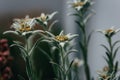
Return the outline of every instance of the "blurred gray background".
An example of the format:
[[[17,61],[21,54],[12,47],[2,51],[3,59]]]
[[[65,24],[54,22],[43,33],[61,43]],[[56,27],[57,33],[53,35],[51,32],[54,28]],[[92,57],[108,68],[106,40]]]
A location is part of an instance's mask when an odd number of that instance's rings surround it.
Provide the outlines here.
[[[39,16],[41,12],[50,13],[54,12],[52,11],[57,11],[60,13],[56,15],[55,19],[58,19],[60,24],[63,28],[65,28],[66,33],[70,32],[73,33],[77,33],[77,28],[75,27],[76,25],[74,22],[74,17],[67,16],[67,14],[70,10],[71,11],[67,6],[67,3],[65,3],[69,0],[0,0],[0,30],[1,32],[9,28],[12,23],[12,19],[18,17],[23,17],[28,14],[29,15],[32,17],[37,16]],[[92,8],[96,11],[96,15],[95,15],[92,17],[91,18],[87,25],[88,33],[89,33],[94,30],[102,29],[106,29],[112,27],[110,26],[115,26],[115,28],[120,28],[120,0],[94,0],[95,2],[95,3]],[[104,54],[105,56],[105,49],[100,46],[100,44],[105,44],[107,45],[105,37],[102,34],[95,32],[92,37],[89,47],[89,62],[91,70],[92,76],[97,77],[97,71],[102,69],[106,64],[104,59],[103,58]],[[119,33],[113,37],[115,39],[113,39],[114,41],[120,39],[120,33]],[[120,60],[120,55],[118,52],[117,60]]]

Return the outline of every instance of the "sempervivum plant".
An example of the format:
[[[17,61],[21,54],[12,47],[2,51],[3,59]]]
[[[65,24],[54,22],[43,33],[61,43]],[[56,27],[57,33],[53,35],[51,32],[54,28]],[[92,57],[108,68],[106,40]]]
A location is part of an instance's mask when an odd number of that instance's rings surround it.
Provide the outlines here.
[[[12,71],[10,66],[10,62],[11,62],[13,58],[10,56],[10,51],[8,45],[7,41],[8,42],[6,39],[1,39],[0,42],[0,80],[8,80],[12,78],[13,76]]]

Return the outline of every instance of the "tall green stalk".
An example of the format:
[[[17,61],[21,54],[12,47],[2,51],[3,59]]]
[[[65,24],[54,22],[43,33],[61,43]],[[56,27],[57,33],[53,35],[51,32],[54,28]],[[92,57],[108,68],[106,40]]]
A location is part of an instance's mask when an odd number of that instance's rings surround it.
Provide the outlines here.
[[[90,7],[92,6],[93,2],[90,0],[75,0],[75,3],[73,0],[72,5],[72,7],[75,9],[76,13],[72,14],[72,15],[76,16],[78,20],[75,21],[78,25],[80,29],[81,30],[79,30],[81,34],[80,35],[79,46],[80,44],[80,50],[82,54],[84,62],[84,68],[86,79],[87,80],[91,80],[90,70],[88,62],[88,45],[90,40],[91,34],[91,33],[88,35],[87,36],[86,27],[87,29],[86,25],[89,19],[94,13]]]
[[[120,42],[119,40],[118,40],[114,42],[112,40],[113,37],[119,30],[120,29],[116,30],[112,28],[102,31],[98,31],[104,34],[107,40],[108,44],[108,46],[107,46],[103,44],[102,45],[106,50],[105,54],[106,52],[106,56],[104,57],[105,61],[106,59],[107,65],[105,69],[103,69],[103,73],[107,73],[106,74],[102,74],[102,73],[99,75],[101,80],[106,79],[112,80],[116,80],[116,75],[118,71],[118,61],[115,61],[116,55],[120,47],[119,45],[117,48],[116,44]]]

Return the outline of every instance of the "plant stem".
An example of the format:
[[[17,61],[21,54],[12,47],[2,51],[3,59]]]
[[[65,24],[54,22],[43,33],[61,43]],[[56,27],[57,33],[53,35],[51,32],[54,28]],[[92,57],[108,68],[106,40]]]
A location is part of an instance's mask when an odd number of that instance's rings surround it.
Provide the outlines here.
[[[88,48],[87,39],[85,27],[85,23],[84,25],[83,38],[84,48],[83,53],[84,65],[85,69],[84,67],[85,71],[86,79],[89,80],[90,80],[90,71],[88,63]]]
[[[109,69],[109,73],[113,73],[114,69],[113,71],[114,66],[114,62],[112,61],[114,61],[112,55],[113,57],[113,52],[112,41],[111,37],[108,37],[108,41],[110,48],[110,54],[111,60],[109,65],[110,71]]]
[[[31,58],[28,53],[29,53],[29,48],[28,39],[26,38],[25,37],[26,45],[27,56],[26,59],[26,67],[27,73],[29,80],[35,80],[34,77],[33,70],[31,62]]]

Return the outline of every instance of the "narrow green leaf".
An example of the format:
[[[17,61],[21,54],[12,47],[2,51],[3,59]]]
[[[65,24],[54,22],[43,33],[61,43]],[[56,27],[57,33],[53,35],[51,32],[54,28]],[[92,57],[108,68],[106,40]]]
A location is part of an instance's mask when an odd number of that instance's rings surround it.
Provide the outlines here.
[[[48,19],[51,20],[54,16],[55,15],[59,12],[57,11],[54,12],[49,15],[48,14]]]
[[[111,61],[112,63],[112,56],[107,52],[106,51],[106,55],[110,63]]]
[[[35,30],[31,32],[33,33],[31,34],[40,34],[45,32],[42,30]]]
[[[114,68],[115,75],[117,73],[118,69],[118,60],[115,64],[115,70]]]
[[[18,74],[18,79],[21,80],[25,80],[23,76],[19,75]]]
[[[19,41],[12,41],[16,44],[23,45],[23,43]]]
[[[44,31],[47,32],[45,33],[52,37],[55,37],[55,35],[54,35],[48,31]]]
[[[80,14],[76,13],[72,13],[68,15],[73,15],[77,17],[81,17]]]
[[[113,55],[113,59],[115,59],[117,53],[120,47],[120,46],[116,48]]]
[[[108,64],[109,64],[109,60],[104,56],[103,57]]]
[[[103,46],[106,50],[109,54],[110,52],[110,50],[103,44],[100,45]]]
[[[85,31],[84,26],[85,26],[83,22],[77,21],[75,21],[78,25],[84,34]]]
[[[52,22],[48,29],[48,31],[51,31],[53,27],[58,21],[59,20],[56,20]]]
[[[72,66],[72,65],[74,61],[73,59],[70,63],[70,66],[69,64],[68,68],[66,72],[66,75],[68,75]]]
[[[85,49],[84,50],[84,45],[81,43],[83,42],[79,42],[80,47],[83,53],[84,53]]]
[[[33,51],[38,45],[40,42],[43,42],[41,41],[45,39],[42,37],[40,38],[36,41],[31,49],[28,53],[28,54],[30,57]]]
[[[45,56],[46,54],[46,57],[50,60],[52,60],[51,56],[49,54],[39,47],[38,48]]]
[[[26,58],[26,70],[28,71],[26,71],[29,79],[32,79],[33,74],[32,76],[32,70],[31,66],[28,55]]]
[[[2,33],[5,34],[14,34],[18,36],[20,34],[16,31],[8,30],[10,31],[6,31]]]
[[[116,41],[115,41],[112,46],[113,49],[116,45],[116,44],[120,42],[120,40]]]
[[[25,61],[26,61],[26,56],[28,55],[27,52],[24,47],[18,44],[12,44],[10,47],[16,46],[20,49],[22,53],[20,54]]]
[[[52,61],[49,62],[52,63],[52,64],[57,66],[60,71],[60,72],[64,72],[64,68],[58,64]]]
[[[65,53],[67,54],[63,57],[65,58],[70,54],[73,52],[74,53],[75,51],[75,53],[79,51],[74,49],[73,50],[69,50],[69,51]]]
[[[38,19],[34,19],[42,26],[43,26],[43,28],[47,27],[47,25],[43,23],[43,22]]]
[[[91,13],[87,15],[83,22],[84,22],[85,25],[89,19],[90,18],[95,14]]]
[[[91,37],[94,31],[93,31],[88,35],[87,44],[89,44]]]

